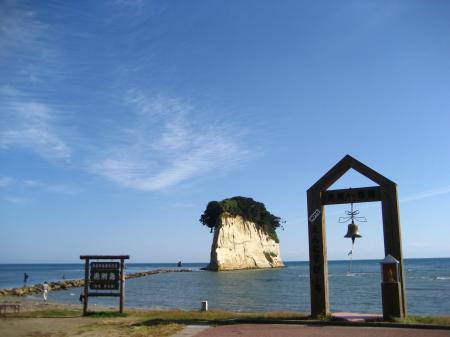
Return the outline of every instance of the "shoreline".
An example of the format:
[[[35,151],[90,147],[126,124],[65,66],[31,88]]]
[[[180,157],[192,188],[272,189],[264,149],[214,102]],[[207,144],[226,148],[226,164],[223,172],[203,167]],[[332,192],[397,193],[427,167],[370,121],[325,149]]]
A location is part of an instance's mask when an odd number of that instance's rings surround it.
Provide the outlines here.
[[[35,284],[27,287],[5,288],[0,290],[0,297],[11,296],[16,296],[21,297],[39,293],[43,291],[43,284]],[[72,280],[66,280],[51,282],[49,283],[49,287],[51,291],[66,290],[72,288],[79,288],[84,286],[84,279],[74,279]],[[157,269],[148,271],[131,273],[125,275],[125,279],[132,279],[144,277],[163,273],[184,272],[192,272],[192,269]]]

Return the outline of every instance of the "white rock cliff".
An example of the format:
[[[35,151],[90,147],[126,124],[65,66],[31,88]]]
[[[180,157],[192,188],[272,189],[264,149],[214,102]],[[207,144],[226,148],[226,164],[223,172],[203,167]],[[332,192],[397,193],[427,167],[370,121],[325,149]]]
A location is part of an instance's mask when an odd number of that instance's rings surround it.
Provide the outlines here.
[[[253,222],[244,220],[241,216],[233,216],[227,213],[223,213],[219,218],[215,227],[213,243],[211,249],[211,257],[210,264],[204,269],[219,271],[245,269],[275,268],[284,267],[280,254],[279,244],[272,239],[269,235],[262,230]]]

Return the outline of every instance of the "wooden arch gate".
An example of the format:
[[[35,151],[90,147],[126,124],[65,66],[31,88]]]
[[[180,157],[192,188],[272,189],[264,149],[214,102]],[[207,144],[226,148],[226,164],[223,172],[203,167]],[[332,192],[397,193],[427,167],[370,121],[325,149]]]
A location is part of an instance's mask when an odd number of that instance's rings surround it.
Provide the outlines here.
[[[330,313],[329,298],[327,252],[326,246],[325,205],[381,201],[382,209],[384,244],[385,255],[390,254],[399,261],[399,273],[400,291],[397,299],[386,304],[383,297],[383,312],[385,312],[385,305],[390,305],[389,312],[395,312],[398,317],[406,317],[406,301],[401,236],[398,206],[397,185],[393,182],[349,155],[348,154],[307,190],[310,273],[311,311],[312,316],[328,315]],[[377,184],[379,186],[334,190],[326,190],[350,169],[353,169]]]

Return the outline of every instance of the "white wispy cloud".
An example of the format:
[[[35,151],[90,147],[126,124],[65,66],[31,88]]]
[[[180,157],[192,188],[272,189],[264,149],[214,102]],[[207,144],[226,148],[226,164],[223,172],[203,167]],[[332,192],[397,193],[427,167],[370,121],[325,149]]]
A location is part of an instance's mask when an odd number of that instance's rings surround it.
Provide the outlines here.
[[[62,194],[76,194],[82,191],[81,188],[64,184],[58,184],[48,183],[40,181],[34,180],[26,180],[22,183],[27,187],[32,188],[42,189],[48,192]]]
[[[450,192],[450,186],[446,186],[448,187],[443,187],[430,190],[424,191],[417,193],[411,195],[400,199],[400,202],[404,203],[407,202],[415,201],[423,199],[435,197],[440,195],[449,194]]]
[[[150,95],[139,89],[130,89],[116,107],[125,104],[126,113],[119,115],[120,107],[110,113],[96,114],[96,110],[102,110],[105,102],[100,99],[93,105],[61,101],[60,84],[67,83],[66,74],[77,79],[91,78],[93,74],[84,72],[85,64],[73,59],[72,50],[67,51],[63,42],[67,36],[59,32],[57,24],[44,19],[38,6],[14,1],[0,2],[0,62],[5,65],[0,72],[8,81],[0,89],[0,151],[11,151],[25,149],[51,161],[63,161],[78,169],[94,173],[124,187],[144,191],[161,190],[190,180],[199,178],[210,172],[222,172],[240,165],[256,154],[243,143],[242,128],[226,123],[219,123],[212,113],[206,113],[186,100],[171,95]],[[154,14],[164,10],[164,6],[153,6],[144,1],[127,2],[118,0],[112,6],[118,6],[137,23],[148,16],[138,17],[143,5]],[[134,83],[132,78],[118,76],[117,84],[96,88],[95,96],[108,98],[108,104],[118,87],[122,90],[122,83]],[[50,192],[71,193],[71,186],[28,181],[27,188],[40,188]],[[121,61],[117,68],[124,69],[123,73],[130,74],[129,69],[141,69],[141,62],[126,65]],[[89,97],[93,92],[76,87],[82,97],[85,93]],[[97,32],[86,30],[78,33],[96,37]],[[104,75],[114,74],[115,70],[105,70]],[[82,105],[84,110],[77,116],[76,111]],[[120,14],[114,19],[125,20]],[[102,130],[101,137],[95,130]],[[67,113],[73,109],[73,115]],[[111,22],[107,17],[104,22]]]
[[[22,205],[28,203],[28,199],[23,198],[19,197],[9,196],[1,196],[0,199],[1,200],[5,202],[18,205]]]
[[[0,5],[0,62],[3,66],[0,71],[5,80],[0,88],[0,150],[5,150],[17,148],[24,148],[34,152],[43,157],[53,159],[69,159],[73,153],[63,136],[65,130],[60,128],[61,104],[57,107],[51,100],[51,94],[42,96],[36,93],[42,90],[51,93],[49,83],[56,79],[61,71],[61,62],[54,39],[54,31],[50,25],[43,22],[40,17],[39,12],[29,4],[18,1],[2,1]],[[41,83],[45,77],[45,84]]]
[[[144,0],[115,0],[114,3],[116,5],[122,8],[128,8],[130,7],[134,9],[142,9],[148,2]]]
[[[212,122],[211,118],[199,117],[193,106],[177,98],[162,95],[156,96],[148,96],[137,90],[130,90],[124,100],[127,107],[131,112],[131,122],[118,125],[116,131],[111,130],[112,141],[106,147],[95,139],[84,139],[91,146],[86,151],[88,157],[98,157],[90,162],[88,171],[93,172],[125,187],[145,191],[160,190],[177,184],[215,170],[222,172],[234,168],[251,157],[250,153],[242,143],[242,130],[223,123]],[[50,105],[30,100],[27,95],[11,86],[0,87],[0,95],[3,99],[0,105],[0,113],[3,118],[0,128],[0,149],[5,150],[17,148],[25,148],[45,158],[55,160],[70,160],[74,152],[65,139],[68,130],[65,126],[65,116]],[[51,185],[29,181],[25,184],[29,187],[40,187],[50,192],[61,193],[75,193],[79,191],[69,186],[58,184]]]
[[[124,14],[128,15],[128,17],[133,16],[138,17],[142,17],[142,20],[149,16],[158,14],[165,10],[167,4],[163,2],[158,2],[142,0],[116,0],[110,4],[112,4],[116,12],[123,15]]]
[[[0,4],[0,57],[5,57],[9,55],[14,55],[15,50],[20,49],[33,49],[42,47],[41,40],[41,34],[45,27],[45,25],[35,18],[37,14],[35,11],[25,9],[18,4],[18,2],[12,1],[5,1]]]
[[[15,95],[8,95],[8,92],[3,91],[3,95],[0,91],[0,98],[4,99],[0,107],[0,114],[2,117],[2,122],[0,125],[0,149],[8,149],[16,147],[26,148],[44,157],[49,158],[68,159],[72,156],[72,151],[61,135],[63,130],[60,130],[56,116],[56,111],[49,105],[26,99],[24,96],[19,98]]]
[[[15,84],[19,84],[25,87],[38,84],[46,86],[50,81],[59,76],[62,70],[61,59],[55,41],[55,31],[51,25],[43,22],[36,7],[29,3],[18,1],[0,1],[0,64],[3,65],[3,73],[10,75],[6,78]]]
[[[249,152],[240,141],[241,136],[238,128],[233,129],[230,125],[216,124],[210,120],[198,117],[193,106],[177,98],[165,96],[148,96],[138,90],[130,90],[125,98],[128,108],[134,113],[134,121],[131,126],[123,128],[123,144],[113,144],[104,157],[90,164],[90,170],[125,187],[146,191],[160,190],[175,185],[188,179],[195,178],[212,171],[217,170],[223,171],[235,167],[250,158]]]
[[[5,176],[0,176],[0,188],[8,187],[9,186],[13,184],[14,180],[13,178]]]

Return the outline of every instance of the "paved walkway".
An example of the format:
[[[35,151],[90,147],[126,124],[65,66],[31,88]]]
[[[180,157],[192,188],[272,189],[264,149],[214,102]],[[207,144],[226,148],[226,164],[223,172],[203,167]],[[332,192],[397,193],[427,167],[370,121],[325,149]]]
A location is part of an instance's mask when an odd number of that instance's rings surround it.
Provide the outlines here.
[[[381,320],[383,316],[380,314],[365,314],[346,312],[335,312],[337,313],[332,313],[332,317],[342,320],[350,322],[363,322]]]
[[[228,325],[208,328],[195,334],[194,337],[228,337],[232,336],[247,337],[350,337],[356,337],[360,336],[365,337],[445,337],[450,337],[450,330],[439,330],[421,329],[399,328],[369,327],[348,327],[326,326],[289,325],[277,324],[238,324],[236,325]]]
[[[191,337],[195,336],[200,332],[202,331],[211,328],[207,325],[187,325],[183,330],[172,336],[173,337]]]

